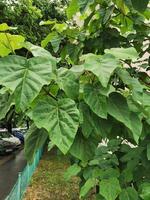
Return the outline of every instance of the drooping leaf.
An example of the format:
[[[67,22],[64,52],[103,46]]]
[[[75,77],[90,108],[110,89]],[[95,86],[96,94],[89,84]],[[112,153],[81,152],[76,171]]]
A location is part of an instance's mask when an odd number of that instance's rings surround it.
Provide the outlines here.
[[[41,46],[45,48],[48,44],[50,42],[53,48],[54,52],[57,52],[59,48],[60,43],[62,38],[59,36],[57,32],[53,31],[54,32],[49,33],[43,41],[42,39]]]
[[[101,89],[99,85],[95,86],[88,84],[89,85],[85,85],[84,90],[84,98],[85,102],[89,105],[92,111],[100,117],[106,119],[107,117],[107,97],[105,96],[101,93]]]
[[[149,2],[149,0],[143,0],[145,1],[139,0],[131,0],[133,7],[137,10],[141,12],[145,11]]]
[[[77,158],[83,161],[87,161],[91,159],[93,156],[95,152],[95,150],[98,144],[98,141],[92,138],[91,137],[87,139],[85,138],[81,135],[76,135],[76,137],[70,150],[71,155],[72,155]],[[89,150],[90,148],[90,152]]]
[[[101,181],[100,182],[100,194],[108,200],[116,200],[117,197],[121,191],[120,185],[118,179],[116,178],[112,178],[108,179],[104,179]]]
[[[113,56],[109,54],[105,54],[104,56],[100,56],[92,54],[90,54],[86,56],[84,65],[85,69],[85,70],[90,71],[97,76],[99,80],[103,87],[107,87],[109,81],[111,76],[116,68],[121,66],[118,60]]]
[[[80,103],[80,107],[79,107],[81,112],[83,116],[83,121],[81,126],[82,128],[82,132],[84,136],[84,137],[88,138],[91,135],[96,138],[105,138],[108,133],[109,135],[110,129],[111,131],[112,126],[111,122],[109,120],[105,120],[101,118],[100,118],[94,113],[89,109],[88,105],[87,105],[84,103]]]
[[[23,36],[19,35],[12,35],[8,33],[0,33],[0,56],[2,57],[6,56],[11,53],[15,53],[13,52],[17,49],[21,49],[23,47],[23,43],[25,40],[25,38]]]
[[[53,66],[54,71],[56,67],[56,58],[51,55],[50,52],[39,46],[33,45],[33,44],[29,42],[25,42],[24,45],[24,46],[27,50],[31,52],[34,57],[46,57],[50,59],[53,65]]]
[[[79,81],[76,76],[73,72],[65,68],[62,67],[57,70],[57,77],[56,81],[60,88],[60,89],[64,90],[64,91],[68,97],[75,99],[78,97],[79,93]]]
[[[79,107],[81,114],[83,118],[82,117],[82,122],[81,129],[82,127],[82,132],[85,138],[88,138],[94,131],[95,133],[95,127],[93,123],[93,118],[91,117],[91,113],[87,105],[82,103],[82,105],[80,102],[80,107]]]
[[[135,102],[141,102],[139,103],[143,104],[145,100],[143,99],[145,99],[143,95],[143,88],[144,88],[142,84],[139,82],[137,78],[131,77],[129,73],[128,73],[126,69],[124,69],[118,68],[116,71],[118,75],[123,82],[124,84],[128,86],[131,91],[132,89],[132,96],[133,100],[137,101]]]
[[[28,129],[27,135],[25,139],[25,155],[29,163],[31,164],[33,161],[35,154],[39,148],[43,147],[44,143],[45,143],[47,138],[48,138],[48,133],[43,129],[39,129],[33,125],[32,125],[29,130]]]
[[[120,68],[119,67],[116,71],[119,77],[120,77],[124,84],[128,85],[130,88],[138,92],[142,92],[143,91],[143,87],[140,83],[137,78],[131,77],[129,73],[128,73],[126,69]]]
[[[121,94],[117,93],[112,93],[109,98],[108,103],[108,113],[119,121],[121,122],[132,131],[133,137],[136,142],[138,142],[139,138],[141,134],[142,128],[142,124],[140,119],[136,113],[130,111],[127,104],[126,100]],[[135,125],[136,123],[136,127]]]
[[[77,45],[75,44],[68,43],[65,47],[64,45],[64,49],[63,47],[61,54],[61,57],[64,59],[69,56],[70,60],[71,60],[72,64],[76,64],[79,58],[80,53],[82,46],[82,44]]]
[[[68,19],[70,19],[74,16],[72,15],[75,15],[79,10],[78,0],[71,0],[71,1],[66,11]]]
[[[138,195],[137,191],[133,188],[132,187],[128,187],[128,188],[122,190],[122,191],[119,196],[119,200],[138,200]]]
[[[55,145],[65,154],[67,153],[71,146],[73,142],[78,128],[79,122],[79,112],[74,101],[68,98],[63,99],[59,99],[58,101],[55,100],[50,97],[43,97],[36,102],[33,108],[32,117],[33,120],[35,124],[38,128],[44,128],[48,131],[49,135],[50,138]]]
[[[14,105],[13,97],[7,93],[3,94],[0,94],[0,120],[4,118],[5,118],[5,117],[7,113],[10,109],[12,105]]]
[[[53,60],[51,63],[51,59],[46,57],[38,57],[32,58],[27,60],[26,58],[19,56],[9,56],[0,59],[0,66],[1,70],[0,77],[0,83],[14,92],[15,101],[17,110],[18,109],[25,110],[28,106],[34,99],[39,93],[43,85],[50,83],[52,76]]]
[[[85,197],[88,192],[95,186],[96,182],[97,181],[93,178],[89,178],[82,187],[80,191],[80,198]]]
[[[136,48],[131,47],[129,48],[116,48],[106,49],[105,52],[106,53],[114,55],[116,58],[124,60],[125,58],[125,60],[128,59],[134,60],[138,58],[138,54],[136,50],[134,49]]]
[[[81,167],[77,164],[74,164],[70,166],[67,170],[64,175],[65,180],[67,180],[67,181],[71,179],[71,177],[75,176],[81,171]]]

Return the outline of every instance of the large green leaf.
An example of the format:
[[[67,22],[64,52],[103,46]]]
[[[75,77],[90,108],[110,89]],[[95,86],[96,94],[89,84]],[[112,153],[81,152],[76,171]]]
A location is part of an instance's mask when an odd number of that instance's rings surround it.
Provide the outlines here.
[[[134,188],[130,187],[127,188],[122,190],[122,191],[119,196],[119,200],[138,200],[139,198],[138,199],[138,194],[136,190]]]
[[[100,183],[100,194],[108,200],[116,200],[117,197],[121,191],[120,185],[118,179],[116,178],[111,178],[109,179],[103,179]]]
[[[95,150],[98,144],[98,141],[90,137],[88,139],[84,138],[80,133],[80,135],[78,134],[75,139],[73,145],[71,147],[70,151],[71,155],[72,155],[77,158],[83,161],[87,161],[91,159],[94,156]],[[90,152],[89,150],[90,148]]]
[[[117,93],[112,93],[109,98],[108,103],[108,113],[119,121],[121,122],[132,131],[133,137],[136,142],[138,142],[139,138],[141,134],[142,128],[142,124],[140,119],[136,113],[130,111],[127,104],[126,100],[121,94]]]
[[[35,156],[35,154],[39,148],[43,147],[43,146],[45,142],[48,137],[48,133],[43,129],[39,129],[33,125],[32,125],[29,130],[28,129],[27,135],[25,139],[25,155],[29,163],[32,163]]]
[[[19,56],[9,56],[0,59],[0,67],[1,71],[0,76],[0,84],[1,84],[7,87],[12,90],[15,94],[15,98],[16,108],[18,109],[25,110],[28,106],[34,99],[39,93],[43,85],[49,84],[52,78],[52,76],[53,60],[51,63],[51,59],[46,57],[40,57],[32,58],[27,60],[26,58]]]
[[[131,47],[129,48],[116,48],[106,49],[105,52],[106,53],[114,55],[116,58],[124,60],[123,59],[127,60],[125,59],[132,59],[130,60],[134,59],[134,60],[138,58],[138,54],[136,50],[134,49],[136,48]]]
[[[64,90],[64,91],[68,97],[75,99],[78,97],[79,93],[79,81],[76,76],[73,72],[65,68],[59,68],[57,71],[57,79],[56,81],[60,88],[60,89]]]
[[[145,11],[149,2],[149,0],[131,0],[133,7],[137,10],[141,12]]]
[[[90,106],[91,110],[99,116],[99,117],[104,118],[106,119],[107,117],[107,97],[102,94],[101,91],[100,85],[95,85],[95,86],[88,84],[89,85],[85,85],[84,90],[84,99],[86,103]]]
[[[2,57],[6,56],[11,53],[15,53],[13,52],[17,49],[19,49],[23,47],[23,43],[25,40],[25,38],[23,36],[19,35],[12,35],[8,33],[0,33],[0,56]]]
[[[68,98],[60,99],[57,101],[53,99],[50,97],[43,97],[36,102],[33,108],[32,117],[33,120],[35,124],[38,128],[44,128],[48,131],[49,135],[50,138],[55,145],[65,154],[67,153],[71,146],[74,140],[79,124],[79,110],[78,110],[74,101]]]
[[[71,177],[75,176],[81,171],[81,167],[77,164],[74,164],[70,166],[67,170],[64,175],[64,177],[67,181],[71,179]]]
[[[89,178],[82,187],[80,191],[80,198],[85,197],[88,192],[94,187],[96,183],[96,179],[92,178]]]
[[[99,80],[103,87],[107,87],[109,81],[111,76],[116,68],[121,66],[118,60],[113,56],[109,54],[105,54],[104,56],[100,56],[92,54],[87,54],[85,58],[85,62],[84,64],[85,70],[86,70],[90,71],[97,76]]]

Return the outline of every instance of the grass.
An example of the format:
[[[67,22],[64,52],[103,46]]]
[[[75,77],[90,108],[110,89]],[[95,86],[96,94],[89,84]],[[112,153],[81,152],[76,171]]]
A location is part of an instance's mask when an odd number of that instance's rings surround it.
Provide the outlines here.
[[[30,184],[25,195],[25,196],[24,200],[78,200],[79,192],[79,188],[78,183],[79,185],[79,179],[75,177],[70,180],[70,181],[66,182],[64,179],[63,175],[65,171],[69,166],[70,164],[67,158],[61,155],[62,156],[57,156],[53,154],[53,155],[49,153],[45,153],[40,162],[38,167],[33,176]],[[92,198],[89,199],[92,200]]]

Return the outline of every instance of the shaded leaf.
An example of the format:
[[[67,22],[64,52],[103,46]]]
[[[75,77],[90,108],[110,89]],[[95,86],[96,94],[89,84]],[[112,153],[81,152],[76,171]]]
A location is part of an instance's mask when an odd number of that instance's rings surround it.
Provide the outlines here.
[[[7,93],[3,94],[0,94],[0,120],[4,118],[5,118],[5,117],[7,113],[10,109],[12,105],[14,105],[13,97]]]
[[[134,188],[130,187],[127,188],[122,190],[122,191],[119,196],[119,200],[138,200],[139,198],[138,199],[138,194],[136,190]]]
[[[146,182],[144,183],[140,186],[140,197],[144,200],[149,200],[150,198],[150,183]]]
[[[82,131],[83,135],[87,138],[91,135],[96,138],[105,138],[108,133],[109,135],[109,133],[111,129],[112,125],[109,120],[105,120],[101,118],[100,118],[94,113],[93,113],[85,103],[80,103],[80,107],[79,107],[81,112],[83,116],[83,121],[81,127],[82,127]]]
[[[149,0],[143,0],[145,1],[137,0],[131,0],[133,7],[137,10],[141,12],[145,11],[149,2]]]
[[[147,147],[147,157],[149,161],[150,159],[150,144],[148,144]]]
[[[83,137],[84,136],[77,134],[73,144],[71,147],[70,151],[71,155],[72,155],[77,158],[83,161],[87,161],[91,159],[94,156],[95,150],[98,144],[98,141],[93,139],[92,137],[91,139],[91,137],[87,139]],[[89,150],[90,148],[90,152]]]
[[[33,125],[32,125],[29,130],[28,129],[27,135],[25,139],[25,155],[29,163],[31,164],[33,161],[35,154],[39,148],[43,147],[44,143],[45,143],[47,138],[48,138],[48,133],[43,129],[39,129]]]
[[[76,76],[73,72],[65,68],[62,67],[57,70],[57,79],[56,81],[60,88],[60,89],[64,90],[64,91],[68,97],[75,99],[78,97],[79,93],[79,81]]]
[[[84,90],[84,98],[85,102],[89,105],[92,111],[100,117],[106,119],[107,117],[107,100],[106,96],[105,96],[101,93],[101,89],[99,85],[95,86],[88,84],[89,85],[85,85]]]
[[[127,104],[126,100],[121,94],[117,93],[112,93],[109,98],[108,103],[108,113],[119,121],[121,122],[132,131],[133,136],[135,141],[138,142],[139,138],[141,134],[142,128],[142,124],[140,119],[136,113],[130,111]]]

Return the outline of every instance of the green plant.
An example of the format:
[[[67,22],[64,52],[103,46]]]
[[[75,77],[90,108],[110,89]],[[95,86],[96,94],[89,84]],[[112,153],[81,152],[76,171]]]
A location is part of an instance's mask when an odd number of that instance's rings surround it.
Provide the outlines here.
[[[64,7],[66,3],[63,1],[58,1],[41,0],[43,1],[35,0],[16,0],[18,1],[12,0],[2,0],[0,4],[0,23],[1,23],[5,22],[11,26],[14,26],[18,28],[13,32],[16,34],[20,34],[24,36],[27,40],[35,44],[40,44],[41,39],[46,36],[49,30],[47,27],[40,27],[38,23],[42,20],[53,19],[57,19],[62,22],[65,18],[65,14],[63,10],[63,5]]]
[[[148,1],[141,5],[141,1],[99,0],[95,1],[91,0],[88,1],[72,0],[67,7],[66,12],[68,20],[62,23],[55,20],[42,21],[40,25],[49,27],[50,31],[48,35],[41,43],[42,47],[46,47],[47,50],[29,43],[22,45],[31,53],[30,58],[14,55],[10,55],[0,59],[0,83],[2,90],[8,92],[12,102],[15,106],[17,113],[21,112],[30,118],[32,125],[26,140],[25,151],[29,161],[32,162],[34,154],[39,147],[44,144],[48,137],[50,140],[49,149],[56,145],[64,154],[70,155],[73,164],[67,171],[65,176],[68,180],[72,175],[79,175],[81,179],[80,189],[80,197],[85,198],[89,191],[94,191],[97,199],[101,200],[113,200],[117,199],[121,200],[130,199],[136,200],[140,199],[147,200],[150,198],[149,192],[150,184],[149,169],[150,171],[150,148],[149,141],[150,117],[149,62],[149,58],[146,54],[149,50],[149,24],[148,26],[149,14]]]

